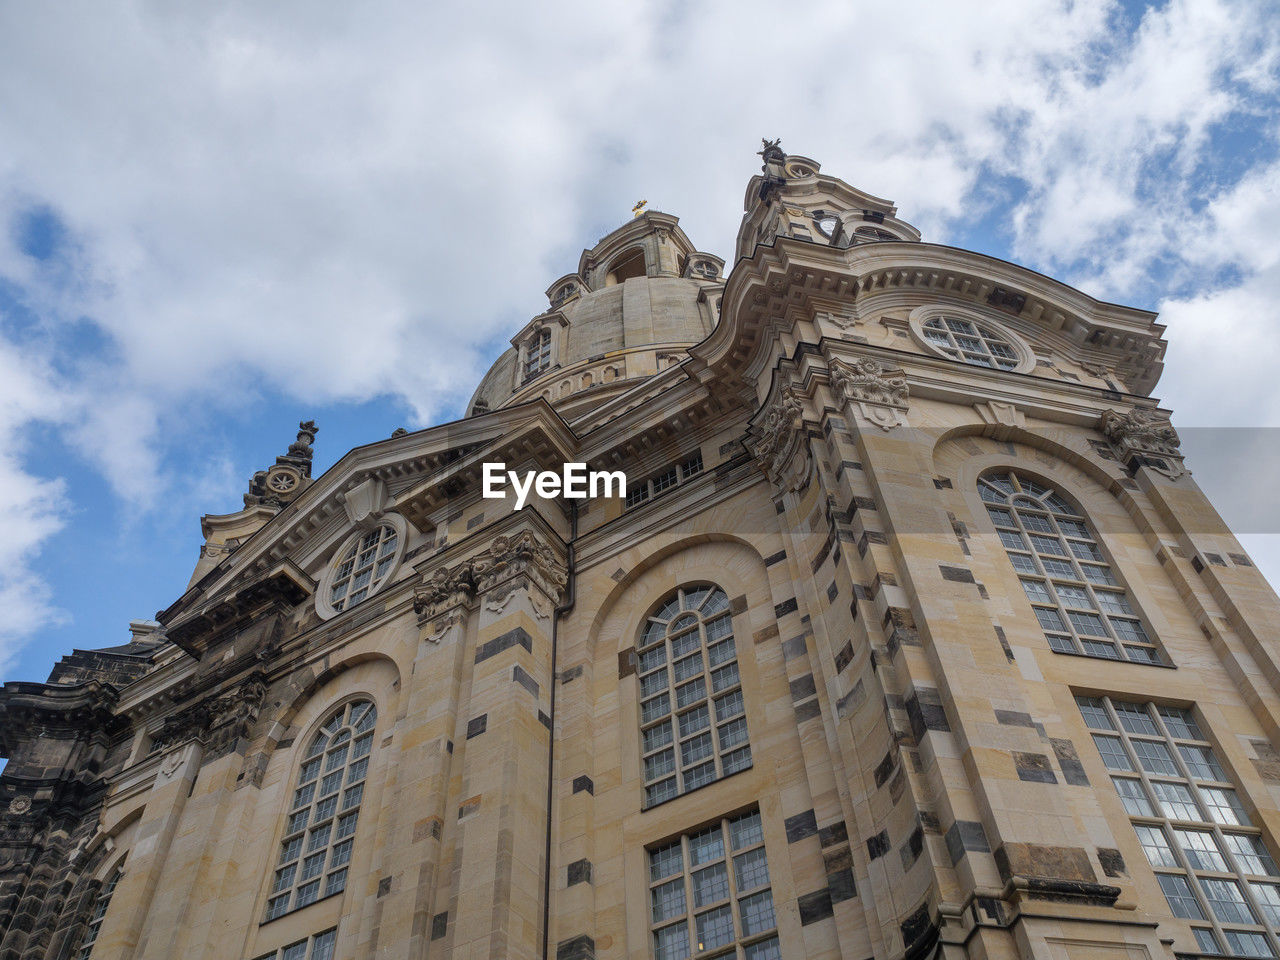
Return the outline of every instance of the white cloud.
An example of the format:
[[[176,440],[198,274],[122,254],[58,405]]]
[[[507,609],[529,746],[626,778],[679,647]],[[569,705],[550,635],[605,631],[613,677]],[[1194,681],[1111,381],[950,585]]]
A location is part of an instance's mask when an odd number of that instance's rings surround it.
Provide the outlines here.
[[[1202,345],[1223,311],[1257,315],[1277,290],[1265,226],[1247,191],[1265,192],[1261,174],[1238,185],[1226,174],[1212,213],[1186,241],[1188,183],[1211,168],[1214,125],[1255,108],[1248,98],[1274,91],[1279,44],[1267,1],[1177,0],[1148,11],[1133,38],[1117,28],[1120,6],[1106,0],[918,4],[907,23],[899,4],[830,2],[789,8],[723,0],[698,7],[650,3],[461,5],[308,3],[188,5],[31,5],[0,7],[0,224],[33,204],[48,204],[68,226],[70,242],[55,263],[36,264],[0,231],[0,270],[40,319],[41,337],[20,340],[25,362],[75,375],[75,388],[14,406],[3,440],[36,419],[68,424],[67,435],[125,501],[139,507],[174,477],[164,458],[189,409],[210,417],[263,387],[307,403],[398,396],[424,425],[471,392],[491,351],[542,305],[540,291],[576,263],[578,249],[623,221],[636,198],[679,215],[695,243],[727,256],[758,137],[782,135],[784,148],[820,159],[826,170],[901,204],[903,215],[940,240],[993,208],[1006,211],[1016,255],[1048,269],[1068,264],[1092,291],[1113,295],[1154,283],[1155,265],[1188,250],[1242,266],[1241,283],[1168,304],[1169,318]],[[46,517],[26,538],[28,557],[66,515],[56,483],[25,476],[21,452],[9,452],[0,515]],[[1260,378],[1232,416],[1276,407],[1273,387]],[[93,356],[75,352],[86,317],[101,330]],[[1239,380],[1211,350],[1203,381]],[[989,171],[1025,188],[990,188]]]

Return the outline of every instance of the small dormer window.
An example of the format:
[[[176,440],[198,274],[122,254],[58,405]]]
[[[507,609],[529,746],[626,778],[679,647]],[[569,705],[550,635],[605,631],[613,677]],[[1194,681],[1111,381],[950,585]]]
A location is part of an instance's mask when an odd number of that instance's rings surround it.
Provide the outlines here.
[[[524,375],[526,380],[534,378],[551,367],[551,331],[545,328],[535,333],[527,342],[525,358]]]

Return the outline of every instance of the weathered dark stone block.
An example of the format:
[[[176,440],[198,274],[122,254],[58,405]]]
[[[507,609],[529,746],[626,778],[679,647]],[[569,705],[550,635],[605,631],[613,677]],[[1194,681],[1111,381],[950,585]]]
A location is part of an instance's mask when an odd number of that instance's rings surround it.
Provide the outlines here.
[[[806,674],[791,681],[789,685],[791,698],[794,703],[816,695],[816,685],[812,674]]]
[[[527,651],[532,652],[532,638],[523,628],[517,627],[483,644],[477,649],[474,662],[478,664],[503,651],[517,645],[524,647]]]
[[[1098,859],[1104,873],[1108,877],[1124,877],[1128,876],[1124,859],[1120,851],[1114,848],[1097,848]]]
[[[866,843],[869,859],[874,860],[888,852],[890,848],[890,842],[887,830],[881,830],[880,832],[868,838]]]
[[[823,848],[848,841],[847,825],[841,820],[818,829],[820,844]]]
[[[1090,782],[1080,761],[1073,743],[1070,739],[1051,738],[1051,743],[1060,768],[1067,783],[1072,785],[1089,786]]]
[[[832,897],[828,889],[824,889],[800,896],[797,901],[800,919],[803,926],[834,916]]]
[[[994,711],[996,719],[999,724],[1006,725],[1020,726],[1030,728],[1034,728],[1034,723],[1033,719],[1029,714],[1022,712],[997,709]]]
[[[1056,784],[1057,780],[1048,757],[1042,754],[1020,752],[1014,751],[1012,755],[1018,776],[1022,781]]]
[[[814,810],[811,809],[784,819],[784,828],[788,842],[793,843],[817,833],[818,829]]]
[[[967,851],[990,852],[990,847],[981,823],[976,821],[956,820],[946,832],[945,839],[952,864],[956,865]]]

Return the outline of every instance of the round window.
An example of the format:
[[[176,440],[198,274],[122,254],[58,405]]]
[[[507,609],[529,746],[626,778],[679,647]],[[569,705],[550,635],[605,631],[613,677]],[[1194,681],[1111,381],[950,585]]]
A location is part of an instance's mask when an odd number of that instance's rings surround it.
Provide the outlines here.
[[[356,533],[339,548],[317,595],[317,609],[323,616],[331,616],[346,610],[379,591],[389,580],[403,554],[403,531],[388,518],[369,530]]]
[[[926,343],[944,355],[968,364],[1012,371],[1024,366],[1024,353],[1011,336],[997,330],[994,326],[954,315],[932,316],[922,323],[919,332]]]

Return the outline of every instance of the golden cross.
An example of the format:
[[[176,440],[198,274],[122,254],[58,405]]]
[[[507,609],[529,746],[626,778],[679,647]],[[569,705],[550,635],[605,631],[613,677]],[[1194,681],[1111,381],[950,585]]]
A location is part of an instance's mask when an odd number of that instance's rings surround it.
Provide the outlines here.
[[[639,200],[632,208],[633,217],[637,217],[640,215],[647,204],[647,200]]]

